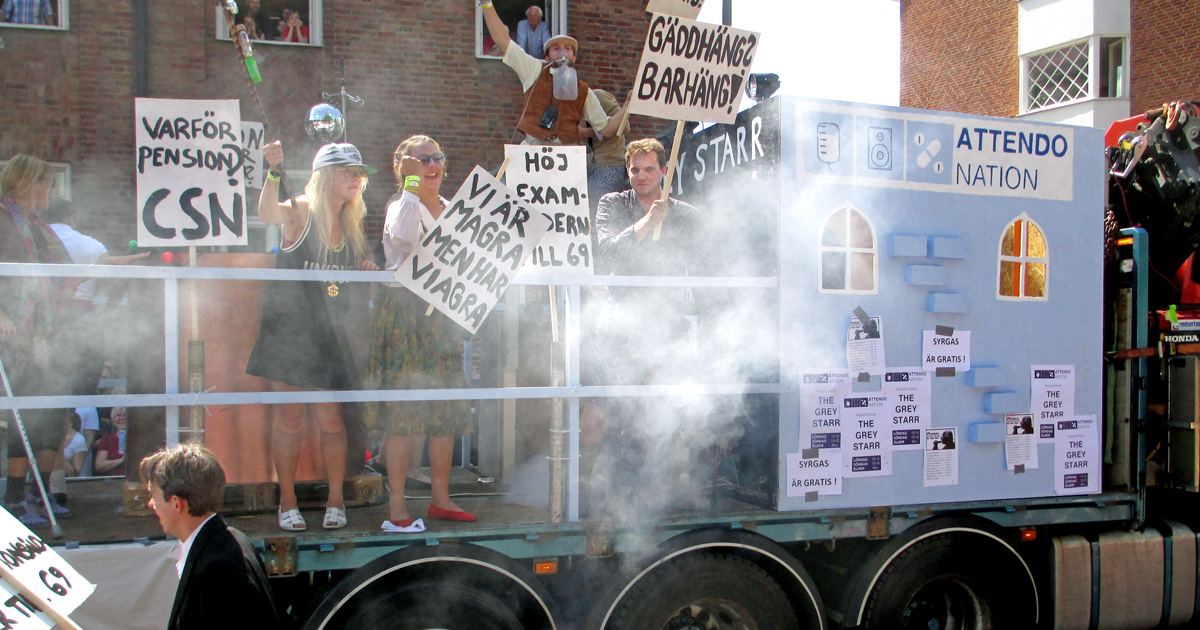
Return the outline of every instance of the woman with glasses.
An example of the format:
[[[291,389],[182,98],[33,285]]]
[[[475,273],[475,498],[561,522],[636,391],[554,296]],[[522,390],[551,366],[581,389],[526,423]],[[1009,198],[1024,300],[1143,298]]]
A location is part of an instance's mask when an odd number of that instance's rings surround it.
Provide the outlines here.
[[[270,167],[259,199],[259,217],[263,222],[282,225],[282,243],[278,251],[276,268],[322,270],[377,270],[362,226],[366,210],[362,195],[369,175],[377,171],[363,164],[360,153],[352,144],[328,144],[319,149],[313,161],[311,177],[302,195],[283,202],[278,201],[283,153],[280,141],[264,146],[264,159]],[[260,331],[246,370],[249,374],[270,379],[272,391],[356,389],[360,383],[343,321],[353,301],[365,301],[365,293],[352,285],[331,281],[280,281],[269,284],[264,300]],[[339,403],[273,404],[272,453],[280,486],[279,527],[286,531],[303,531],[307,526],[299,509],[295,486],[300,450],[300,437],[306,415],[313,417],[320,431],[320,453],[329,490],[322,527],[335,530],[347,525],[342,488],[345,476],[347,440]]]
[[[427,316],[428,304],[404,287],[386,287],[376,305],[367,380],[373,388],[393,389],[465,388],[466,382],[463,363],[462,330],[437,310]],[[410,516],[403,493],[415,436],[427,435],[431,474],[431,500],[428,510],[428,518],[467,522],[477,520],[474,514],[463,511],[449,497],[449,479],[455,435],[471,431],[471,419],[467,400],[442,401],[387,401],[369,405],[365,413],[366,426],[387,431],[384,449],[390,494],[388,519],[381,527],[386,531],[421,531],[425,525]],[[394,154],[394,172],[401,187],[387,209],[382,240],[387,269],[395,270],[405,263],[417,243],[444,211],[447,203],[438,193],[445,175],[445,157],[435,140],[418,134],[400,143]]]

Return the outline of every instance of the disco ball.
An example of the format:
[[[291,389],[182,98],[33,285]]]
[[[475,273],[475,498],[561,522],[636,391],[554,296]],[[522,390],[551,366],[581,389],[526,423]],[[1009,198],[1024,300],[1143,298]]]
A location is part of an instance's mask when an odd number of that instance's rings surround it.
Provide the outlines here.
[[[342,112],[332,105],[323,103],[313,106],[309,111],[305,120],[305,131],[312,140],[325,144],[334,141],[343,136],[345,122]]]

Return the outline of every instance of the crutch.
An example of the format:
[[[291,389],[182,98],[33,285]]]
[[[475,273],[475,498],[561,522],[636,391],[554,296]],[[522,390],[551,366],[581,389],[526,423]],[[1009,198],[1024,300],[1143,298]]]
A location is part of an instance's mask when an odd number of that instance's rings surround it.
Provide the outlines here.
[[[33,477],[41,494],[45,511],[51,525],[53,538],[58,539],[63,537],[63,532],[54,514],[51,500],[43,483],[34,453],[18,409],[14,408],[13,412],[22,441],[34,473]],[[10,398],[14,397],[10,382],[1,357],[0,357],[0,378],[2,378],[6,394]]]

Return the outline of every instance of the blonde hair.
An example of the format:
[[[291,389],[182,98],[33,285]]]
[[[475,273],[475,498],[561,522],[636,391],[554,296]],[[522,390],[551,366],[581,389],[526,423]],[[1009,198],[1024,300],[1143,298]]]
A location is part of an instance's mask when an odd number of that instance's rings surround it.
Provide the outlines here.
[[[309,203],[309,211],[321,240],[328,248],[337,244],[331,242],[335,209],[329,207],[328,197],[333,185],[335,166],[327,166],[314,171],[304,191]],[[366,186],[364,182],[357,196],[343,207],[340,216],[343,237],[358,261],[370,258],[370,250],[364,230],[363,219],[367,212],[362,193]]]
[[[438,153],[444,153],[439,144],[429,136],[419,134],[411,136],[400,143],[395,150],[393,161],[393,172],[397,182],[397,191],[403,190],[404,181],[404,177],[401,170],[401,158],[407,155],[412,157],[411,151],[420,144],[429,143],[433,145]],[[443,167],[443,180],[448,164],[448,160],[444,160],[442,165]]]
[[[0,174],[0,194],[17,199],[21,199],[29,195],[39,178],[49,175],[49,165],[39,158],[26,154],[19,154],[8,160]]]
[[[638,155],[652,153],[656,155],[659,167],[665,166],[667,161],[665,149],[661,142],[654,138],[643,138],[629,143],[626,149],[625,156],[625,162],[627,169],[633,158]]]

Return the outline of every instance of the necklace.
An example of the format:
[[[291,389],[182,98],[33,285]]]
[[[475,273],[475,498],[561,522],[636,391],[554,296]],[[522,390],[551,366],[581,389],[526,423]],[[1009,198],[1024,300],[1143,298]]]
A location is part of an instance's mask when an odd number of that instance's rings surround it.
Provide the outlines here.
[[[331,252],[338,253],[342,252],[346,243],[344,235],[339,242],[335,245],[328,248]]]
[[[328,264],[329,262],[329,252],[339,254],[344,250],[346,243],[344,233],[339,242],[335,245],[327,248],[325,255],[326,263],[327,263],[326,267],[332,268],[333,265]],[[326,290],[329,297],[336,297],[340,292],[336,281],[329,281]]]

